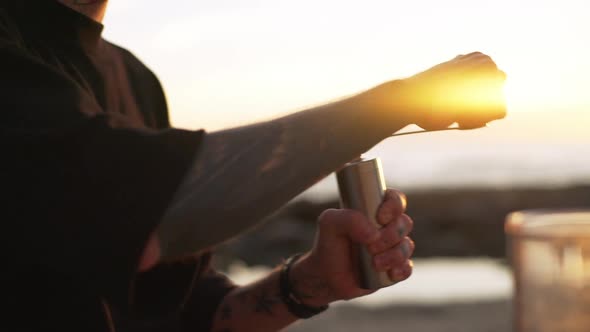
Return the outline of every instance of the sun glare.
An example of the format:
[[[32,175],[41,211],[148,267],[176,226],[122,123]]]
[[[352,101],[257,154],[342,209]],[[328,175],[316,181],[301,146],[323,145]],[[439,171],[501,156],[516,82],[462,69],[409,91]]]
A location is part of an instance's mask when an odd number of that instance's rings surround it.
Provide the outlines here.
[[[520,1],[501,0],[490,2],[459,0],[440,1],[428,0],[418,2],[373,0],[363,2],[311,1],[286,2],[263,0],[254,5],[232,0],[224,4],[188,2],[181,7],[163,6],[161,14],[154,9],[160,6],[144,6],[140,0],[128,0],[135,5],[124,5],[125,1],[114,1],[106,24],[108,37],[132,49],[154,68],[167,90],[174,123],[183,126],[221,127],[255,119],[275,117],[278,113],[360,91],[390,79],[405,77],[466,52],[480,51],[490,55],[507,74],[504,90],[508,113],[547,111],[582,111],[590,109],[590,95],[586,92],[590,83],[590,48],[586,47],[584,31],[590,31],[585,14],[589,6],[586,0],[564,0],[560,2],[524,0]],[[478,88],[469,88],[456,95],[464,97],[463,104],[491,104],[499,97]],[[136,29],[129,29],[131,19]]]

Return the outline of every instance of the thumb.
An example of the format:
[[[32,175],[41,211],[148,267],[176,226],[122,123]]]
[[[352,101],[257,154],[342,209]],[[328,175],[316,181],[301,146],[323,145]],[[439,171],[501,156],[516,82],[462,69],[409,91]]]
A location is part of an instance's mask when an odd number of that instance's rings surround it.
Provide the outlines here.
[[[346,238],[360,244],[369,244],[377,240],[379,236],[379,231],[377,226],[372,224],[363,214],[355,210],[347,209],[328,209],[321,214],[318,220],[320,232],[324,237],[339,238]]]

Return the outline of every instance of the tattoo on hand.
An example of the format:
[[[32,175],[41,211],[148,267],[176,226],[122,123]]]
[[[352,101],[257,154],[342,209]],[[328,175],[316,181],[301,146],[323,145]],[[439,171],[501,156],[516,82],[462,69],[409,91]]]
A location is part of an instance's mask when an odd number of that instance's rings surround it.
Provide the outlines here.
[[[273,306],[279,303],[280,302],[277,298],[270,295],[265,292],[262,293],[257,295],[256,294],[256,299],[255,312],[259,313],[263,312],[268,314],[272,316],[273,314],[273,309],[272,311]]]

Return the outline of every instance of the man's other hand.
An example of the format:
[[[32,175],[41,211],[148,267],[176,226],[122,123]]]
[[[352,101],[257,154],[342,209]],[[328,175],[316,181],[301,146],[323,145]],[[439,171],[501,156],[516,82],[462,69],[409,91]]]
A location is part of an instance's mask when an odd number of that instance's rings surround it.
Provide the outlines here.
[[[496,64],[489,56],[479,52],[475,52],[464,55],[460,55],[449,61],[440,64],[408,78],[385,83],[357,96],[366,108],[375,110],[381,119],[387,121],[388,117],[399,120],[400,119],[409,124],[415,124],[427,130],[443,129],[456,122],[461,128],[468,129],[482,127],[494,120],[504,118],[506,114],[506,106],[503,89],[506,78],[506,74],[498,68]]]

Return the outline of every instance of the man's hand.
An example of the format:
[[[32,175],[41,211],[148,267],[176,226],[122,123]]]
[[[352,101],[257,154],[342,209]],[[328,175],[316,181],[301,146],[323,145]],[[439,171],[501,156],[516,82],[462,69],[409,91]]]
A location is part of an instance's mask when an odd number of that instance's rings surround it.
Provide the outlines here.
[[[503,118],[506,113],[505,99],[503,93],[503,85],[507,75],[500,70],[489,56],[478,52],[465,55],[460,55],[449,61],[440,64],[406,79],[385,83],[358,96],[369,108],[376,109],[378,114],[385,118],[391,113],[399,119],[400,117],[427,130],[432,130],[445,128],[454,123],[458,123],[461,128],[474,128],[483,127],[487,123],[494,120]]]
[[[386,271],[392,280],[398,282],[404,280],[409,277],[412,271],[412,264],[410,257],[414,249],[414,242],[407,236],[413,226],[412,220],[404,213],[406,205],[405,197],[402,193],[392,190],[387,190],[384,201],[378,211],[377,220],[383,227],[379,229],[372,224],[363,214],[353,210],[339,209],[325,210],[319,218],[319,228],[315,243],[312,251],[295,264],[291,272],[291,280],[295,291],[304,303],[313,306],[320,306],[337,300],[350,299],[369,294],[374,291],[359,288],[359,268],[355,260],[355,244],[365,245],[373,257],[374,268],[378,271]]]

